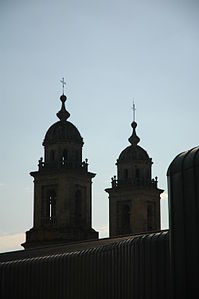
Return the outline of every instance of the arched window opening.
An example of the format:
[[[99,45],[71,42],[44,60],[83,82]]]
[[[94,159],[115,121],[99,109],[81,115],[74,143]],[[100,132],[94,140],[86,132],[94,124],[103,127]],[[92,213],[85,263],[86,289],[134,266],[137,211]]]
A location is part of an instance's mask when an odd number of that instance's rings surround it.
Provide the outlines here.
[[[147,230],[150,231],[155,229],[155,225],[154,227],[155,221],[155,203],[148,203],[147,208]]]
[[[121,205],[121,231],[123,234],[127,234],[131,232],[130,223],[130,208],[128,204],[123,204],[125,205]]]
[[[65,149],[64,148],[62,155],[62,160],[61,158],[62,162],[62,165],[65,165],[68,159],[68,151]]]
[[[55,159],[55,151],[53,150],[51,150],[50,155],[50,161],[54,161]]]
[[[140,178],[140,169],[136,168],[135,174],[137,179]]]
[[[82,199],[82,194],[81,190],[77,190],[75,194],[75,221],[77,225],[80,225],[82,222],[83,215],[82,214],[82,207],[83,209],[82,204],[83,206]]]
[[[124,169],[124,179],[128,179],[128,169]]]
[[[56,211],[56,194],[54,190],[50,190],[47,195],[46,206],[46,218],[48,223],[55,223]]]

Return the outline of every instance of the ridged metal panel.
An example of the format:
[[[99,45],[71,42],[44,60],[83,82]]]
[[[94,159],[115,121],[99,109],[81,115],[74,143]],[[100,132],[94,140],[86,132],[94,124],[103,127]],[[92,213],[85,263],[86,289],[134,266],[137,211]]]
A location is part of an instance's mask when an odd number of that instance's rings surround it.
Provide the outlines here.
[[[126,299],[130,298],[141,299],[171,299],[168,293],[169,287],[169,256],[168,231],[158,233],[136,236],[117,243],[72,253],[60,254],[52,256],[35,258],[10,262],[0,263],[1,284],[1,298],[28,299],[85,299]]]
[[[171,260],[172,270],[173,298],[182,298],[180,299],[189,298],[189,299],[196,298],[195,294],[199,292],[199,285],[198,281],[199,273],[199,146],[186,152],[179,154],[172,162],[168,170],[169,197],[170,213]]]

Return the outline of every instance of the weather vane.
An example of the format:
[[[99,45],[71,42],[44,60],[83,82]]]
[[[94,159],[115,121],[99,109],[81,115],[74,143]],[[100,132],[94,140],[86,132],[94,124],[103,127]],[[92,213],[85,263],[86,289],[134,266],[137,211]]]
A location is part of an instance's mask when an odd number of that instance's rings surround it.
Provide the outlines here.
[[[61,81],[60,79],[60,81],[62,84],[62,89],[64,95],[64,87],[66,84],[65,80],[64,82],[64,76]]]
[[[134,97],[133,99],[133,108],[132,106],[133,114],[133,120],[135,123],[135,115],[136,109],[134,101]]]

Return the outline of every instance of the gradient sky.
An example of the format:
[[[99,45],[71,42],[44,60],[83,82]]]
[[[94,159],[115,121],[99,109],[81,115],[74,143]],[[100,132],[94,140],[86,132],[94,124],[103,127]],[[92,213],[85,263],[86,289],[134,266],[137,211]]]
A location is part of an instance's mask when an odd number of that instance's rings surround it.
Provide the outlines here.
[[[69,120],[77,126],[84,139],[83,157],[89,159],[90,171],[98,173],[93,182],[93,227],[101,232],[100,236],[107,236],[108,224],[108,196],[103,190],[110,186],[110,179],[116,172],[115,162],[121,152],[128,144],[128,138],[131,134],[132,110],[132,102],[135,97],[136,108],[137,133],[141,140],[139,145],[146,149],[153,161],[153,175],[159,177],[159,187],[166,191],[162,204],[162,227],[167,228],[167,189],[166,172],[170,163],[178,153],[198,145],[199,75],[199,2],[191,0],[150,0],[79,1],[55,0],[0,0],[0,71],[1,75],[0,94],[1,103],[0,118],[0,138],[1,142],[0,155],[0,251],[19,249],[24,237],[24,232],[32,227],[33,185],[29,172],[37,169],[37,161],[43,154],[42,142],[46,131],[51,124],[57,121],[56,113],[60,108],[61,104],[59,100],[62,90],[59,80],[64,76],[67,82],[66,93],[68,99],[66,106],[71,115]]]

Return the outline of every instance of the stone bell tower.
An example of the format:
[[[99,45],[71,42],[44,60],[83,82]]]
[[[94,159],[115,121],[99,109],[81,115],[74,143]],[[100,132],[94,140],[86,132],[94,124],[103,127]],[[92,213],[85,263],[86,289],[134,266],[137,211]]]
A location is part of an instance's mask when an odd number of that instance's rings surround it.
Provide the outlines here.
[[[65,102],[67,98],[64,93],[60,98],[62,105],[61,109],[57,114],[59,120],[48,129],[43,142],[44,150],[44,161],[41,157],[39,161],[38,170],[30,173],[34,180],[34,219],[33,228],[26,232],[26,242],[21,245],[25,248],[39,247],[43,245],[50,245],[98,238],[98,233],[92,227],[91,213],[92,191],[92,178],[96,175],[88,171],[88,163],[87,159],[82,163],[82,154],[83,140],[78,130],[68,119],[70,116],[69,112],[65,109]]]
[[[110,237],[119,235],[132,234],[156,230],[160,230],[160,194],[164,191],[157,188],[157,177],[154,179],[151,178],[151,172],[152,160],[144,149],[138,145],[140,138],[137,136],[136,131],[137,124],[134,119],[132,124],[133,132],[129,139],[130,145],[121,152],[117,161],[117,176],[112,177],[112,187],[105,190],[109,195],[109,215]]]

